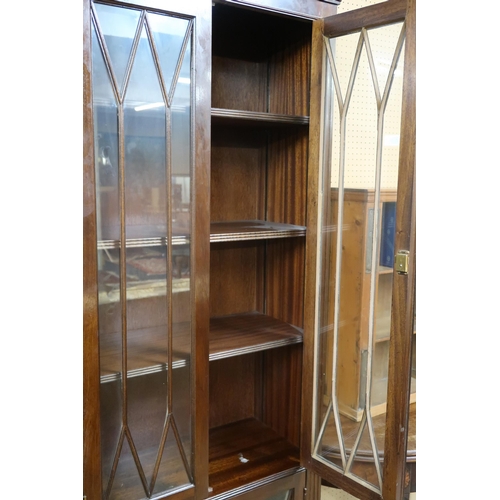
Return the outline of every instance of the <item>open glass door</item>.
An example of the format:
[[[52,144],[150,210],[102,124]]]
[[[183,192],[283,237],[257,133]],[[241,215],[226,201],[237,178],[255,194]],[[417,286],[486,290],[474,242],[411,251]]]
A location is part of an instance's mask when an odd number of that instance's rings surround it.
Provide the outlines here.
[[[319,165],[319,171],[311,172],[309,197],[308,288],[305,344],[306,354],[306,374],[310,380],[306,397],[310,395],[313,404],[306,405],[305,423],[307,462],[311,469],[328,481],[361,498],[401,499],[409,491],[405,487],[406,462],[415,462],[416,387],[411,367],[414,308],[414,238],[415,94],[415,6],[412,0],[388,0],[346,12],[316,22],[314,27],[311,123],[320,128],[312,133],[310,166]]]

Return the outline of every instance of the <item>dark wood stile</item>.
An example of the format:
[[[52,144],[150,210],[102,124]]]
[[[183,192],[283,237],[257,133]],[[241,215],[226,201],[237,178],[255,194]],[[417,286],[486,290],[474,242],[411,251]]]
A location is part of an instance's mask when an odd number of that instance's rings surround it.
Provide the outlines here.
[[[194,347],[192,355],[193,399],[193,430],[194,442],[192,447],[194,470],[195,499],[206,498],[208,490],[208,459],[209,449],[207,413],[209,392],[208,377],[209,302],[210,264],[207,256],[210,251],[210,158],[207,153],[210,149],[210,117],[211,107],[210,78],[212,62],[211,46],[212,32],[212,18],[211,5],[203,0],[189,1],[189,10],[193,9],[197,19],[195,27],[196,92],[195,98],[196,108],[193,143],[194,155],[193,186],[196,186],[193,198],[193,212],[194,218],[192,236],[192,247],[194,251],[194,293],[192,297],[191,310],[193,314],[192,335],[192,343]]]
[[[84,0],[83,5],[83,89],[84,93],[83,98],[83,177],[83,230],[84,234],[83,243],[83,386],[83,454],[83,492],[89,500],[98,500],[101,496],[100,428],[99,421],[99,349],[97,333],[97,319],[98,315],[97,294],[97,257],[94,164],[94,153],[92,128],[93,114],[92,110],[90,30],[90,7],[89,0]]]
[[[306,333],[304,340],[303,368],[304,372],[302,387],[301,446],[301,459],[304,466],[309,467],[313,464],[311,458],[312,452],[311,444],[312,416],[310,403],[313,399],[314,347],[315,310],[316,296],[317,237],[318,227],[318,188],[320,157],[321,92],[322,80],[322,65],[323,43],[322,39],[323,25],[323,20],[318,20],[313,23],[310,88],[311,97],[310,106],[310,139],[308,165],[308,197],[305,272],[304,321],[304,329]]]
[[[405,465],[407,453],[409,406],[409,390],[411,378],[411,355],[413,332],[416,266],[415,188],[416,126],[416,77],[415,73],[416,57],[416,11],[415,0],[408,0],[408,11],[406,17],[405,70],[403,92],[399,174],[398,193],[398,209],[396,217],[396,231],[395,250],[410,250],[410,258],[408,275],[394,274],[393,302],[391,324],[391,345],[389,355],[388,399],[392,402],[392,407],[387,416],[386,426],[384,472],[383,498],[387,500],[402,500],[405,486]]]

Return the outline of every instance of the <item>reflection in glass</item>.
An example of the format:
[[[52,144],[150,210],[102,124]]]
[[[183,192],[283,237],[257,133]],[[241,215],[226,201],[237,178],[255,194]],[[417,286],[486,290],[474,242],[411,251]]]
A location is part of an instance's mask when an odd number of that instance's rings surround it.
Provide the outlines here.
[[[181,55],[179,77],[172,91],[171,134],[171,148],[172,230],[173,236],[189,238],[191,232],[191,205],[190,201],[192,136],[191,129],[191,41],[187,40],[184,53]],[[190,315],[191,291],[190,283],[191,271],[191,245],[173,245],[172,250],[174,288],[172,296],[172,348],[174,352],[191,352],[191,319]],[[172,409],[175,420],[175,430],[182,445],[184,453],[183,458],[191,464],[191,424],[188,418],[191,396],[189,358],[185,358],[189,367],[182,370],[175,370],[172,375],[172,380],[175,404]]]
[[[165,108],[161,88],[149,42],[145,35],[146,31],[144,26],[132,68],[129,86],[126,92],[124,104],[125,148],[125,177],[127,238],[144,238],[149,237],[152,226],[158,236],[167,237],[166,161],[166,148],[165,141],[166,131]],[[157,103],[158,107],[143,109],[144,105]]]
[[[123,90],[125,73],[128,65],[132,50],[132,46],[135,36],[140,16],[140,12],[137,10],[95,3],[95,7],[103,34],[107,50],[109,54],[109,62],[116,80],[118,89]]]
[[[115,250],[112,256],[101,250],[98,253],[98,300],[99,340],[100,352],[107,352],[107,360],[101,359],[101,377],[114,374],[114,380],[102,385],[100,396],[100,403],[103,417],[101,421],[101,458],[103,475],[109,477],[113,468],[114,451],[117,447],[120,439],[121,423],[122,395],[120,386],[122,341],[121,336],[121,303],[119,286],[120,278],[119,270],[109,268],[108,263],[110,258],[119,261],[119,250]],[[94,106],[94,129],[97,220],[97,236],[99,240],[106,238],[119,239],[118,231],[110,232],[106,229],[113,227],[118,228],[119,213],[118,196],[118,151],[116,138],[118,129],[117,107],[112,86],[95,30],[92,25],[93,102]],[[108,293],[114,292],[113,299],[109,300]],[[113,345],[113,349],[107,349],[106,345]]]
[[[404,25],[400,24],[369,30],[326,41],[328,73],[327,78],[332,92],[324,102],[330,133],[325,142],[331,142],[331,152],[326,153],[323,175],[324,191],[319,218],[323,227],[320,238],[321,258],[318,328],[316,342],[319,367],[316,389],[315,456],[374,491],[381,492],[385,421],[392,284],[398,155],[399,125],[401,120],[402,74],[402,49],[404,41]]]
[[[192,21],[101,4],[94,4],[92,29],[96,191],[98,227],[99,291],[99,327],[101,382],[101,410],[103,493],[105,499],[131,499],[148,497],[191,484],[191,403],[190,234],[191,193],[190,188],[191,170],[191,47]],[[146,20],[151,21],[157,44],[151,36]],[[168,96],[170,91],[173,97],[173,106]]]
[[[289,491],[282,492],[271,496],[266,498],[266,500],[293,500],[293,490],[287,490]]]
[[[182,47],[185,40],[186,31],[189,24],[188,20],[179,19],[152,13],[148,13],[148,19],[152,30],[153,38],[159,58],[162,74],[167,92],[171,95],[176,84],[174,77],[176,69],[178,66],[179,58],[182,57]],[[186,74],[180,77],[183,82]],[[190,58],[188,58],[188,67],[190,63]],[[189,80],[189,72],[187,77]]]

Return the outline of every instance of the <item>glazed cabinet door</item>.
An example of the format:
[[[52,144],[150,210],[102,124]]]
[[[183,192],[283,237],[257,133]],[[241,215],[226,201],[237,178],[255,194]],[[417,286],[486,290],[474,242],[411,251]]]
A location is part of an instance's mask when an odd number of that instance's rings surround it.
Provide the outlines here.
[[[356,8],[359,2],[344,1],[337,15],[314,22],[311,115],[310,137],[307,258],[305,310],[305,405],[303,414],[304,460],[311,469],[329,482],[362,499],[399,500],[408,496],[406,472],[416,463],[415,433],[416,401],[415,371],[412,367],[412,346],[415,342],[414,317],[415,236],[414,211],[415,135],[415,1],[409,0],[367,1],[366,7]]]
[[[133,500],[147,498],[190,498],[207,495],[207,422],[203,417],[207,386],[206,340],[208,323],[206,294],[208,270],[205,257],[209,243],[209,224],[206,198],[198,187],[207,185],[210,118],[210,40],[211,2],[202,0],[184,2],[170,1],[135,2],[93,1],[85,2],[84,73],[85,82],[84,191],[85,338],[84,493],[88,500]]]

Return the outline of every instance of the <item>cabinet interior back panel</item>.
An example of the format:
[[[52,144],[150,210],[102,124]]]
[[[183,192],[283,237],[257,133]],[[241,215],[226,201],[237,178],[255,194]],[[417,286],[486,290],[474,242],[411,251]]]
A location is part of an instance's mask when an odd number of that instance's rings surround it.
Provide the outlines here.
[[[212,131],[211,180],[211,220],[215,222],[235,220],[251,220],[264,218],[266,147],[266,134],[261,130],[254,130],[238,127],[235,131],[225,127],[214,127]]]
[[[267,112],[267,63],[255,61],[247,61],[214,55],[212,61],[213,68],[212,77],[212,107],[217,108],[261,112]]]
[[[248,418],[252,417],[260,419],[262,411],[260,402],[262,395],[261,387],[262,373],[262,358],[260,353],[241,356],[214,361],[210,362],[210,408],[209,423],[210,429]],[[232,374],[228,378],[228,373]]]
[[[211,317],[255,311],[263,312],[263,270],[264,248],[263,242],[233,242],[231,243],[216,243],[211,245],[210,259],[211,263],[210,270],[210,313]]]

